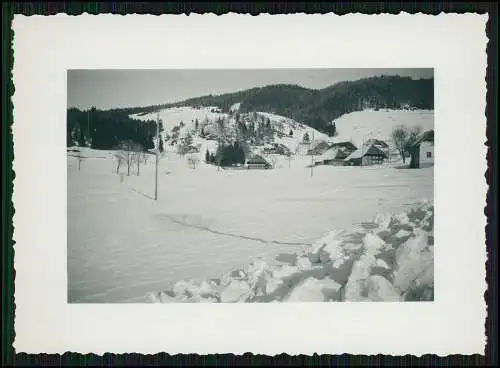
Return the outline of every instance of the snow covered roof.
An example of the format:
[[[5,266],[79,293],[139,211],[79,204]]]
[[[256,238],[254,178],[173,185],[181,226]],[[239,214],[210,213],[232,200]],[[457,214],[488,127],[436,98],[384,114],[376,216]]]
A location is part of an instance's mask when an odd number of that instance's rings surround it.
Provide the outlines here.
[[[342,142],[336,142],[331,144],[332,147],[340,147],[349,148],[355,150],[358,148],[351,142],[349,141],[344,141]]]
[[[413,144],[413,146],[416,146],[420,144],[425,141],[434,142],[434,130],[428,130],[421,134]]]
[[[258,155],[254,155],[253,157],[247,160],[247,164],[269,164],[262,156]]]
[[[367,141],[366,144],[373,144],[380,147],[387,148],[388,146],[388,144],[387,143],[383,141],[378,139],[372,138]]]
[[[346,159],[345,157],[345,161],[348,161],[354,159],[358,159],[367,155],[372,156],[382,156],[387,157],[387,154],[377,147],[372,143],[373,144],[366,144],[350,154]]]
[[[318,156],[317,157],[317,161],[331,160],[336,159],[345,159],[347,156],[342,149],[334,147],[326,151],[322,154]]]

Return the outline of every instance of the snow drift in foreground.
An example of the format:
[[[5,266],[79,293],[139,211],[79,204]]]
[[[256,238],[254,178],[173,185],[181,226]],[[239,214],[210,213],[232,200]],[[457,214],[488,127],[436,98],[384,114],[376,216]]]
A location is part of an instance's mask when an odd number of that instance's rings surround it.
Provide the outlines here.
[[[370,223],[365,223],[355,232],[333,231],[318,241],[309,249],[299,254],[282,254],[276,258],[286,263],[275,265],[270,265],[260,258],[252,261],[245,270],[239,269],[224,275],[220,278],[200,281],[180,280],[169,290],[149,293],[147,297],[150,302],[302,302],[329,301],[432,301],[434,297],[434,240],[433,236],[434,208],[432,202],[425,202],[407,212],[389,215],[377,215]]]

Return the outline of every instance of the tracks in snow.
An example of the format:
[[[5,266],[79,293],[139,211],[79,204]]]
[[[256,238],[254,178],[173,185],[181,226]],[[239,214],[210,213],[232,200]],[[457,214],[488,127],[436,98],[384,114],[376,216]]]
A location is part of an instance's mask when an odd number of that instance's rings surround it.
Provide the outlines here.
[[[214,234],[231,237],[254,241],[259,242],[266,244],[291,245],[289,246],[310,246],[310,243],[292,242],[286,242],[275,240],[266,240],[261,238],[242,235],[224,232],[209,228],[209,227],[192,224],[178,219],[170,215],[166,214],[162,214],[158,216],[164,217],[168,219],[172,222],[178,224],[182,226],[193,228],[202,231],[206,231]]]

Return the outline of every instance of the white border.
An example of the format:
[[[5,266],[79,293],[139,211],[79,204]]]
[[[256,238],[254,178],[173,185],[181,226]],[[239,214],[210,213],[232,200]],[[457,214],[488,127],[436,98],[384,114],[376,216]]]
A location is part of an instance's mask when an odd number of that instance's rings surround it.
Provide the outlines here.
[[[81,16],[15,16],[14,21],[14,168],[16,175],[14,190],[16,339],[14,346],[17,352],[42,353],[86,352],[191,353],[209,353],[310,354],[314,353],[389,354],[484,354],[486,306],[483,297],[485,289],[485,238],[486,158],[485,135],[486,15],[464,14],[402,15],[259,15],[121,16],[117,15]],[[311,67],[434,67],[436,88],[436,148],[435,195],[436,221],[435,276],[436,302],[429,304],[342,303],[210,305],[67,305],[66,300],[66,174],[65,139],[66,70],[73,68],[307,68]]]

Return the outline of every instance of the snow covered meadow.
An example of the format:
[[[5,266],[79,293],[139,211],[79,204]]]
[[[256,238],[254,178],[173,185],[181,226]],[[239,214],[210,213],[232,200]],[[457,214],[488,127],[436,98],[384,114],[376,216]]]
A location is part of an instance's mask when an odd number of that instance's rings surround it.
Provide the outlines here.
[[[411,170],[398,169],[389,165],[369,167],[315,167],[312,177],[310,169],[305,167],[310,158],[296,156],[288,163],[286,158],[271,170],[222,170],[201,160],[194,170],[172,147],[167,147],[159,162],[158,201],[154,200],[154,155],[140,165],[140,175],[136,176],[134,166],[130,176],[117,174],[112,152],[80,148],[83,159],[78,170],[77,158],[68,156],[68,302],[210,301],[337,300],[341,289],[345,300],[398,300],[406,298],[393,290],[392,285],[406,286],[407,280],[400,275],[409,273],[400,267],[405,258],[410,260],[416,248],[429,253],[429,204],[420,212],[417,219],[391,221],[373,220],[377,214],[399,214],[419,207],[424,200],[433,201],[433,167]],[[358,274],[348,286],[338,280],[316,277],[317,270],[337,260],[316,262],[315,257],[325,253],[323,239],[335,230],[358,236],[350,256],[351,266],[349,274]],[[393,238],[400,230],[405,231],[398,255],[394,254],[384,261],[374,260],[383,250],[396,252]],[[369,272],[376,266],[392,270],[387,282]],[[214,291],[207,299],[192,291],[193,285]],[[324,297],[314,292],[318,287],[334,291],[335,296]],[[359,291],[359,279],[371,284],[367,294]],[[300,277],[285,278],[277,275],[294,275],[301,266],[305,273]],[[405,241],[416,243],[413,250],[402,246]],[[303,289],[294,292],[290,279]],[[419,264],[430,264],[427,254]],[[425,223],[428,229],[419,230],[419,223]],[[261,269],[260,273],[250,272],[248,268]],[[329,254],[337,252],[339,248],[331,247]],[[287,293],[279,285],[288,284]],[[161,120],[172,121],[171,116],[165,116]],[[268,291],[261,285],[266,279]],[[200,113],[199,120],[207,116]],[[126,174],[126,167],[119,170]],[[258,283],[261,291],[255,291]]]

